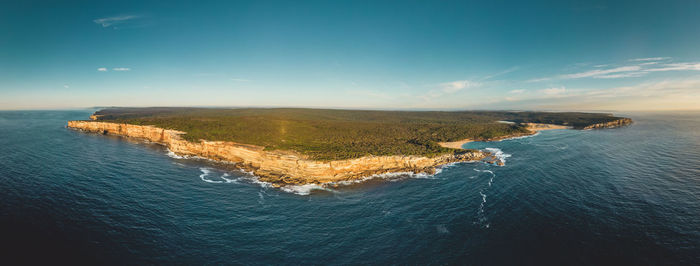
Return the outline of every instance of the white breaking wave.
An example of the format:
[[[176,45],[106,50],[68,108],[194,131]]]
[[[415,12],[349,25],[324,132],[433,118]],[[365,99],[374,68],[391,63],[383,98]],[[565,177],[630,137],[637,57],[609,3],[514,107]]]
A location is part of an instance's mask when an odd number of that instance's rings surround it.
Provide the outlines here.
[[[172,157],[170,158],[181,159],[185,159],[185,157],[181,156],[180,156],[176,154],[172,151],[168,149],[167,148],[168,153],[167,151],[167,156]]]
[[[199,175],[200,179],[206,182],[211,183],[238,183],[238,182],[240,178],[226,178],[231,176],[229,175],[231,174],[225,173],[218,177],[223,180],[217,180],[209,179],[208,177],[212,174],[212,170],[209,168],[200,168],[200,171],[203,173]]]
[[[511,154],[504,153],[501,149],[497,148],[485,148],[485,150],[490,152],[500,161],[505,164],[506,160],[506,158],[511,157]]]
[[[490,170],[484,170],[474,169],[475,171],[480,172],[492,174],[491,175],[487,184],[487,187],[483,188],[478,192],[482,199],[479,205],[478,211],[477,212],[478,220],[478,224],[480,224],[484,226],[484,228],[488,228],[491,226],[488,222],[488,218],[486,217],[484,208],[487,201],[487,197],[486,190],[492,186],[495,176],[496,176],[494,172]]]
[[[203,174],[199,175],[200,179],[203,181],[210,183],[223,183],[223,181],[219,181],[207,179],[204,177],[207,177],[211,172],[211,170],[206,168],[200,168],[200,170],[202,173]]]
[[[233,162],[223,161],[219,161],[208,158],[198,156],[186,155],[178,155],[171,150],[166,148],[167,152],[167,156],[168,156],[175,159],[192,159],[205,160],[217,163],[226,164],[236,164]]]
[[[228,173],[224,173],[221,177],[221,179],[225,180],[226,183],[237,183],[238,179],[232,179],[226,178],[230,176]]]
[[[492,172],[494,171],[488,170],[484,170],[474,169],[475,171],[480,172],[485,172],[489,173],[493,175],[496,175]]]
[[[308,195],[310,194],[312,190],[324,190],[333,192],[333,190],[325,187],[321,185],[313,184],[307,184],[303,185],[289,185],[280,187],[281,190],[287,192],[296,194],[301,195]]]
[[[320,184],[289,185],[277,187],[282,191],[299,195],[308,195],[314,190],[320,190],[337,192],[329,187],[344,186],[360,183],[377,178],[386,180],[392,182],[403,180],[408,178],[425,179],[435,179],[435,175],[440,174],[444,169],[455,165],[462,162],[456,162],[447,164],[437,167],[434,174],[406,172],[395,172],[379,174],[374,175],[354,180],[331,182]],[[210,183],[238,183],[245,180],[258,185],[264,188],[276,187],[271,183],[262,181],[252,172],[241,170],[241,172],[246,173],[248,177],[228,178],[230,174],[226,173],[219,177],[223,180],[213,180],[208,178],[212,172],[210,168],[199,168],[203,172],[199,177],[204,181]],[[168,149],[168,156],[177,159],[199,159],[213,161],[221,164],[221,162],[197,156],[190,156],[186,155],[182,156],[176,154]]]
[[[364,182],[373,179],[383,179],[392,182],[403,180],[408,178],[427,179],[433,179],[435,175],[439,174],[442,170],[442,168],[451,166],[457,163],[452,163],[437,168],[435,174],[406,172],[393,172],[374,175],[358,179],[332,182],[321,184],[290,185],[279,187],[282,191],[299,195],[309,195],[314,190],[321,190],[333,192],[337,192],[335,190],[328,188],[331,186],[339,186],[337,185],[345,186]],[[272,184],[257,180],[257,183],[272,186]]]
[[[512,140],[528,138],[536,136],[540,134],[540,133],[538,130],[535,134],[527,135],[523,136],[513,137],[497,140],[495,141],[499,142],[503,141]]]

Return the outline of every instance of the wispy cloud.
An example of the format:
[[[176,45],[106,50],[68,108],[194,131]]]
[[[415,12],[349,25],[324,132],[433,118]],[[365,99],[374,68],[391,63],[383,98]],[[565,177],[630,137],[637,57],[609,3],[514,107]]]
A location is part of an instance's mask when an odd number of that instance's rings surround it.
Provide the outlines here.
[[[560,95],[565,93],[566,92],[566,88],[564,87],[553,87],[551,88],[550,88],[539,90],[539,92],[543,93],[543,94],[552,96],[553,95]]]
[[[594,77],[594,78],[603,79],[610,79],[621,78],[636,77],[640,77],[646,74],[645,72],[629,72],[627,73],[623,73],[604,75],[599,75]]]
[[[108,27],[112,26],[126,23],[133,20],[141,18],[143,16],[135,15],[123,15],[119,16],[115,16],[111,17],[99,18],[92,21],[104,27]]]
[[[574,79],[590,77],[596,78],[597,77],[604,76],[608,74],[623,72],[636,71],[641,70],[641,66],[626,66],[609,69],[597,69],[584,72],[569,74],[563,75],[559,78],[568,79]]]
[[[419,98],[425,101],[429,101],[436,98],[449,94],[452,94],[465,89],[478,87],[481,86],[481,83],[469,80],[460,80],[456,81],[448,82],[438,84],[438,88],[432,89],[421,95],[417,96]]]
[[[514,94],[520,94],[526,91],[523,89],[515,89],[517,90],[513,90],[509,91],[509,93]]]
[[[71,86],[67,85],[63,85],[64,88],[69,88]]]
[[[700,62],[695,62],[673,63],[667,62],[665,63],[659,60],[669,60],[669,57],[655,57],[653,58],[641,58],[628,60],[638,63],[631,65],[614,67],[612,68],[604,68],[597,66],[593,69],[586,71],[575,73],[565,74],[552,77],[547,77],[531,79],[524,81],[529,83],[556,80],[579,79],[584,78],[607,79],[638,77],[642,77],[654,72],[673,71],[700,71]]]
[[[531,79],[524,81],[527,83],[533,83],[547,81],[554,79],[552,78],[545,77],[543,78],[537,78]]]
[[[492,78],[510,73],[518,70],[520,68],[517,66],[515,66],[500,72],[490,75],[486,76],[479,80],[488,80]]]
[[[630,59],[629,61],[637,62],[644,61],[658,61],[670,59],[670,57],[651,57],[649,58],[642,58]]]
[[[693,63],[677,63],[665,64],[659,67],[647,69],[645,71],[651,72],[668,71],[673,71],[694,70],[699,70],[700,72],[700,62],[695,62]]]
[[[456,81],[444,83],[440,84],[441,88],[442,88],[442,92],[447,93],[453,93],[459,91],[463,89],[476,87],[480,86],[480,83],[468,80],[458,80],[460,81]]]
[[[231,80],[238,82],[249,82],[253,80],[244,79],[240,78],[232,78]]]
[[[684,79],[675,79],[653,82],[646,82],[625,86],[600,89],[587,89],[583,88],[573,89],[562,87],[557,87],[539,90],[540,94],[529,94],[530,97],[515,98],[511,97],[503,97],[500,102],[496,102],[485,105],[491,108],[514,108],[548,110],[671,110],[699,110],[698,102],[700,102],[700,75]],[[556,101],[551,100],[556,97]]]
[[[107,68],[103,67],[99,67],[101,68],[97,68],[97,71],[101,72],[105,72],[108,71]]]
[[[128,71],[132,70],[130,68],[122,67],[118,67],[116,68],[112,68],[113,71]]]

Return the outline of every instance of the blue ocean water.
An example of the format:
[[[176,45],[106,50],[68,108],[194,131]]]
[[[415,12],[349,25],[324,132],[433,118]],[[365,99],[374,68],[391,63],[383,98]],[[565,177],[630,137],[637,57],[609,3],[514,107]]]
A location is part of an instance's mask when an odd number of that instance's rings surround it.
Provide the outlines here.
[[[443,264],[696,264],[700,262],[700,113],[625,113],[636,121],[632,126],[618,129],[587,131],[563,130],[544,131],[536,136],[497,142],[466,144],[468,148],[498,148],[507,162],[502,167],[480,163],[464,163],[447,166],[434,176],[390,176],[327,190],[297,189],[289,192],[254,182],[254,178],[227,165],[200,160],[172,158],[162,146],[117,137],[82,133],[65,128],[66,120],[85,119],[93,111],[30,111],[0,112],[0,221],[3,261],[35,262],[48,260],[121,264]]]

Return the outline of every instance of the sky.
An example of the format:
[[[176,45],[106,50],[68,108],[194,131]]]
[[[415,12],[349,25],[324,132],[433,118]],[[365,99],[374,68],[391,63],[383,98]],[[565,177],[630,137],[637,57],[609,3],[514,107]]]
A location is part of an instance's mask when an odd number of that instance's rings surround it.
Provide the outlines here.
[[[700,1],[296,1],[22,1],[0,0],[0,109],[65,109],[104,106],[223,106],[465,110],[700,110]]]

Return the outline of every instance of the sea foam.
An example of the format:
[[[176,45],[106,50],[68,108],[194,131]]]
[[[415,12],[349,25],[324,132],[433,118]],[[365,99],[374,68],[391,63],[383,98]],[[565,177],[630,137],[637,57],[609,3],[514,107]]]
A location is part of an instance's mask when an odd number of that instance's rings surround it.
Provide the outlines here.
[[[200,168],[200,171],[203,173],[199,175],[199,176],[201,180],[210,183],[222,183],[225,181],[222,181],[212,180],[205,178],[211,174],[211,170],[207,168]]]
[[[436,167],[435,173],[431,174],[425,173],[401,172],[392,172],[373,175],[358,179],[331,182],[320,184],[288,185],[277,187],[282,191],[299,195],[309,195],[314,190],[320,190],[332,192],[337,192],[330,187],[346,186],[363,182],[374,179],[382,179],[390,182],[394,182],[409,179],[435,179],[435,176],[441,173],[446,168],[452,167],[461,162],[455,162]],[[262,181],[253,172],[241,170],[238,171],[247,175],[243,177],[231,178],[228,172],[219,177],[222,180],[210,179],[209,177],[212,172],[211,168],[203,168],[199,168],[203,173],[199,175],[200,179],[208,183],[238,183],[245,180],[251,183],[256,184],[264,188],[276,187],[271,183]],[[197,156],[192,156],[186,155],[180,156],[168,149],[167,155],[172,158],[179,159],[196,159],[212,161],[218,163],[222,163],[221,161],[217,161]]]
[[[501,149],[497,148],[485,148],[485,150],[492,153],[497,159],[505,164],[506,160],[506,158],[511,157],[511,154],[504,153]]]

